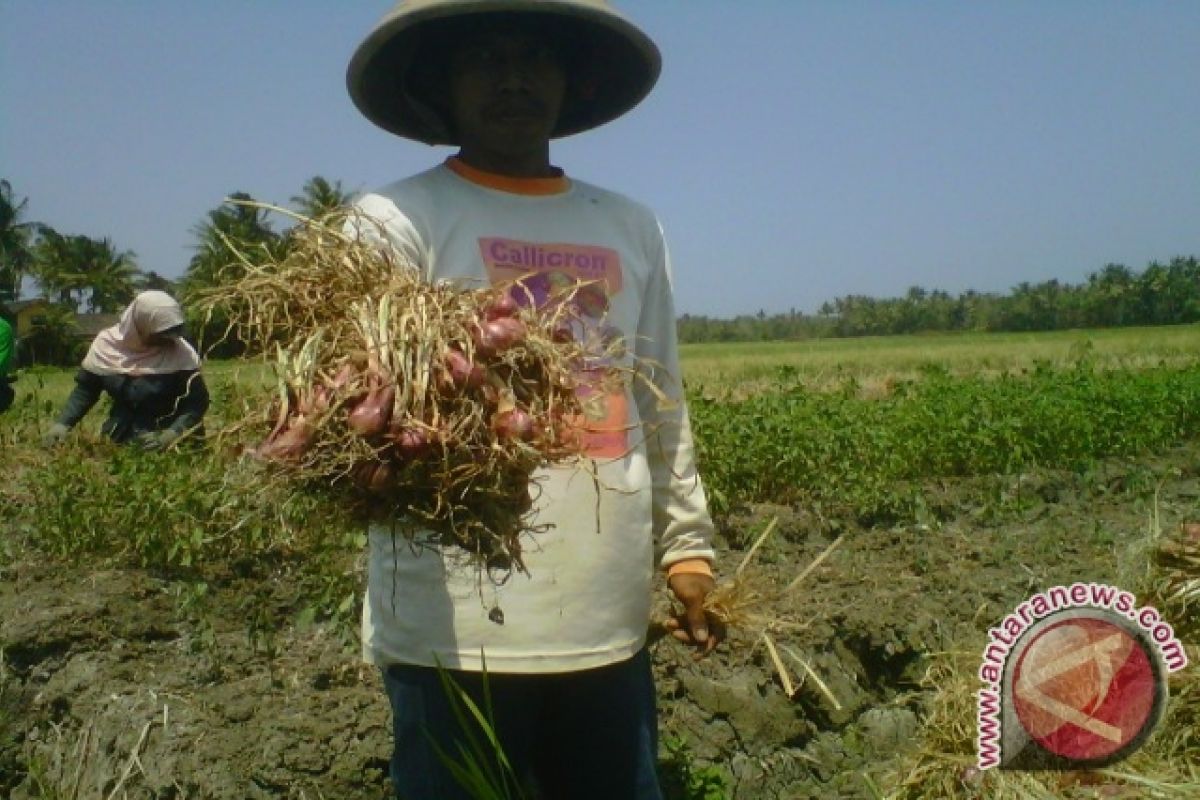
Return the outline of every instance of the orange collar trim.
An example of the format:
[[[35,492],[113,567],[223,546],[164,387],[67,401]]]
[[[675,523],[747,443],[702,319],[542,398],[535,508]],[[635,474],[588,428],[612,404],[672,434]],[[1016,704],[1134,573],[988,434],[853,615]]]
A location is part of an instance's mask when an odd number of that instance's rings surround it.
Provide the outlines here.
[[[539,178],[523,178],[507,176],[481,170],[467,164],[455,156],[447,158],[445,164],[453,172],[468,181],[484,187],[515,194],[543,196],[563,193],[570,188],[570,181],[563,173],[553,177]]]

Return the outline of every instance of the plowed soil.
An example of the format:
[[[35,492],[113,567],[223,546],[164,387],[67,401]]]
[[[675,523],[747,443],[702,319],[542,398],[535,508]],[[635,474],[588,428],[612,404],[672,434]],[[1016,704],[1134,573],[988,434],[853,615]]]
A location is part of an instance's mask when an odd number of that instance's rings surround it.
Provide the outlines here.
[[[1194,446],[1136,462],[1112,463],[1083,474],[1070,471],[924,485],[927,504],[920,520],[890,527],[861,527],[852,519],[822,519],[803,509],[767,506],[739,509],[721,523],[722,566],[729,575],[770,518],[778,523],[747,569],[756,586],[767,591],[785,585],[841,537],[835,550],[790,594],[764,605],[760,613],[777,622],[770,634],[798,689],[789,698],[756,625],[735,630],[718,655],[697,664],[668,637],[652,645],[658,680],[662,735],[677,755],[663,758],[664,781],[677,785],[685,761],[694,772],[714,765],[724,772],[733,799],[871,797],[867,776],[881,776],[917,744],[930,691],[920,685],[931,653],[982,648],[986,629],[1036,590],[1080,580],[1125,584],[1136,579],[1135,551],[1149,533],[1200,516],[1200,447]],[[353,643],[331,627],[285,623],[267,633],[254,620],[294,620],[301,607],[295,587],[267,567],[211,585],[200,613],[188,613],[175,584],[145,571],[55,563],[13,546],[0,569],[0,796],[15,798],[222,798],[386,798],[390,724],[378,674],[358,661]]]

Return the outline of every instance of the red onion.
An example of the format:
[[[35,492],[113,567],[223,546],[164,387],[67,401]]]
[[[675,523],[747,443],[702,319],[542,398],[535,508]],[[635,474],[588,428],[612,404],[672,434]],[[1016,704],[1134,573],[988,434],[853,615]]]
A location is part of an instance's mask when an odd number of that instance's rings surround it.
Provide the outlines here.
[[[535,438],[537,431],[536,423],[530,414],[523,409],[514,407],[506,411],[500,412],[493,417],[492,426],[494,431],[502,438],[528,442]]]
[[[382,494],[391,489],[395,478],[395,468],[390,462],[382,461],[363,462],[353,469],[352,478],[359,487],[375,494]]]
[[[418,460],[427,456],[433,451],[434,443],[433,439],[426,430],[418,427],[406,427],[392,435],[391,439],[395,450],[399,457],[405,460]]]
[[[292,419],[277,437],[270,438],[254,451],[254,455],[267,460],[289,462],[298,460],[308,451],[315,436],[315,430],[305,417],[299,416]]]
[[[510,317],[501,317],[496,319],[485,322],[476,329],[475,338],[476,344],[481,354],[488,357],[504,351],[523,340],[526,334],[525,326],[520,320]]]
[[[371,389],[366,398],[356,405],[347,416],[347,425],[355,432],[362,436],[367,437],[379,435],[386,429],[395,399],[395,386],[390,384],[382,388],[377,386]]]
[[[476,389],[483,385],[485,378],[485,372],[480,366],[469,361],[465,355],[457,350],[452,349],[447,351],[445,358],[445,364],[454,387],[460,389]]]
[[[488,320],[511,317],[515,316],[519,310],[519,306],[514,298],[510,294],[507,293],[499,295],[489,303],[485,310],[485,318]]]
[[[559,322],[553,327],[552,334],[552,340],[559,343],[566,343],[575,341],[575,335],[569,324]]]

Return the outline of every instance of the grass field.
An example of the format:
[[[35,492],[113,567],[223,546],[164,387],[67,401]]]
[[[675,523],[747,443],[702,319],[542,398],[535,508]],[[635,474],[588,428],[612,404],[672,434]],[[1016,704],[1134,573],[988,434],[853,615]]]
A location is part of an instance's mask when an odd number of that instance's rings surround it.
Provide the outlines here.
[[[1150,365],[1191,363],[1200,353],[1200,325],[1023,333],[938,334],[781,342],[694,344],[681,347],[684,377],[690,385],[711,389],[741,387],[745,392],[771,381],[783,367],[795,369],[803,383],[814,388],[826,388],[851,376],[868,388],[891,378],[906,379],[917,376],[924,365],[936,364],[955,374],[995,374],[1032,368],[1038,361],[1061,367],[1088,355],[1099,368],[1140,367]]]

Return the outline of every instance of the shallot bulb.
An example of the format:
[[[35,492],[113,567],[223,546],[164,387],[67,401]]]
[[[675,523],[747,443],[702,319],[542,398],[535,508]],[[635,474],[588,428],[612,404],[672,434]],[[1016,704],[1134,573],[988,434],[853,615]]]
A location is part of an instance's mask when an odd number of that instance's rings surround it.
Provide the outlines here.
[[[519,312],[519,306],[514,298],[510,294],[506,293],[498,296],[489,303],[485,310],[485,318],[490,321],[495,319],[513,317]]]
[[[354,407],[347,416],[347,426],[361,436],[370,437],[382,434],[387,427],[391,414],[396,392],[394,385],[390,384],[384,387],[374,386],[365,398]]]
[[[570,325],[565,322],[560,322],[554,325],[551,335],[553,341],[559,343],[567,343],[575,341],[575,335]]]
[[[284,462],[298,461],[311,447],[316,432],[305,416],[298,416],[289,421],[279,434],[270,438],[253,451],[253,455],[266,460]]]
[[[475,332],[475,343],[480,353],[487,357],[500,353],[519,343],[525,338],[526,330],[525,325],[518,319],[511,317],[500,317],[489,321],[478,326]]]
[[[533,440],[537,434],[537,426],[532,416],[521,408],[516,407],[500,412],[493,417],[492,426],[497,435],[504,439],[527,442]]]
[[[387,492],[392,486],[396,475],[394,466],[390,462],[382,461],[369,461],[358,465],[352,472],[352,478],[359,487],[374,494],[382,494]]]
[[[404,460],[419,460],[426,457],[434,450],[434,439],[425,429],[418,427],[406,427],[392,433],[391,439],[397,455]]]
[[[477,389],[484,384],[485,373],[482,367],[473,363],[461,352],[455,349],[449,349],[446,354],[444,361],[452,386],[457,389]]]

